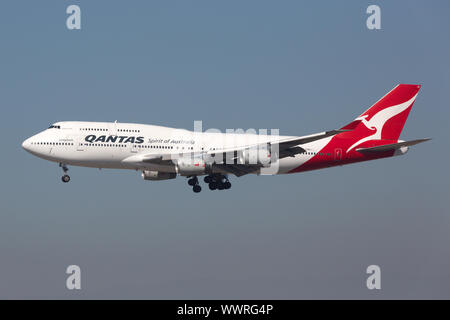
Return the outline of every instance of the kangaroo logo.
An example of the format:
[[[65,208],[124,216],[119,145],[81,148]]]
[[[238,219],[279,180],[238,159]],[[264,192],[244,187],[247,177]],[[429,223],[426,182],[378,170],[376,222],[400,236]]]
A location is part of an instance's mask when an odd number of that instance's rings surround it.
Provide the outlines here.
[[[385,124],[388,120],[406,110],[414,101],[417,95],[417,94],[409,100],[403,103],[386,108],[376,113],[370,120],[366,120],[369,115],[360,116],[354,120],[360,120],[367,128],[373,132],[372,134],[359,140],[347,149],[347,153],[356,147],[364,142],[371,140],[377,140],[381,139],[382,130]]]

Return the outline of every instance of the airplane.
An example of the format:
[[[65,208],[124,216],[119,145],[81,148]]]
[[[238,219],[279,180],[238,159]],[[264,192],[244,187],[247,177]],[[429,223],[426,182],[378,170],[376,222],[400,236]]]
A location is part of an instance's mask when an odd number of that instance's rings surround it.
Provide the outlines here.
[[[47,129],[25,140],[22,145],[25,150],[33,155],[59,164],[63,171],[62,182],[70,182],[67,165],[97,168],[126,169],[141,171],[143,180],[162,180],[173,179],[180,175],[188,178],[188,183],[196,194],[202,190],[198,177],[202,175],[210,190],[225,190],[231,187],[229,175],[239,177],[249,174],[289,174],[402,155],[408,151],[409,147],[429,140],[428,138],[406,141],[398,139],[421,86],[409,84],[399,84],[363,113],[342,128],[305,136],[285,136],[250,133],[199,132],[161,126],[129,123],[67,121],[54,123]]]

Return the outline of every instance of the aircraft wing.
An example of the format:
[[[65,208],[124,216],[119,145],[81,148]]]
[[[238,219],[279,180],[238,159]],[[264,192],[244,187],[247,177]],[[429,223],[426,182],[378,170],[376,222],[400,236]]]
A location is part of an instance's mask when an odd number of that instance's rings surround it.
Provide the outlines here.
[[[250,145],[239,147],[222,149],[218,150],[211,150],[206,153],[211,155],[215,154],[228,153],[246,150],[247,149],[256,148],[259,146],[273,145],[277,145],[281,154],[282,151],[286,153],[283,157],[288,156],[293,156],[298,153],[306,151],[298,145],[300,145],[312,142],[318,140],[333,136],[340,133],[350,131],[348,130],[341,129],[339,130],[334,130],[323,132],[316,134],[306,136],[283,139],[277,141],[273,141],[268,143],[263,143]],[[279,158],[282,158],[280,154]]]
[[[148,154],[138,153],[122,160],[122,162],[126,163],[139,165],[152,164],[172,164],[172,155],[170,154]]]
[[[344,132],[351,131],[349,130],[342,129],[338,130],[333,130],[307,136],[284,139],[277,141],[273,141],[268,143],[264,143],[234,148],[209,151],[208,154],[211,155],[223,154],[236,153],[247,149],[256,148],[260,146],[267,146],[268,149],[273,145],[278,145],[278,160],[287,157],[293,157],[298,154],[306,151],[301,146],[301,145],[326,138]],[[256,172],[264,166],[260,164],[221,163],[223,164],[214,164],[214,166],[226,172],[236,175],[237,177]],[[236,155],[233,159],[237,159]]]
[[[214,164],[214,167],[218,168],[225,172],[233,174],[238,177],[240,177],[244,175],[252,173],[256,173],[262,166],[263,165],[255,164]]]
[[[199,158],[206,158],[213,155],[215,159],[225,159],[226,154],[234,153],[234,155],[238,152],[253,148],[257,148],[261,146],[269,147],[273,145],[278,145],[279,154],[278,157],[279,159],[290,156],[292,157],[305,151],[300,145],[308,143],[318,140],[333,136],[339,133],[348,131],[350,130],[333,130],[307,136],[282,139],[277,141],[267,142],[233,148],[227,148],[202,152],[177,153],[147,154],[140,153],[129,157],[123,160],[123,162],[134,163],[138,165],[153,164],[173,164],[176,162],[175,158],[191,157],[193,155]],[[239,177],[246,174],[253,173],[260,169],[263,166],[260,164],[244,164],[234,163],[230,164],[226,163],[212,163],[215,167]],[[224,157],[217,156],[222,154]]]

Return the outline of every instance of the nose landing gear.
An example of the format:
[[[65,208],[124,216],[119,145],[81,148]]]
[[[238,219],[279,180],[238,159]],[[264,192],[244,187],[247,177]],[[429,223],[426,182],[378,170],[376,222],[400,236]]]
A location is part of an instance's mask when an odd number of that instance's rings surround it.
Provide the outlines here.
[[[68,183],[70,181],[70,177],[71,176],[67,175],[68,170],[69,170],[65,164],[61,163],[59,165],[62,169],[64,173],[64,174],[61,179],[63,181],[61,182]]]

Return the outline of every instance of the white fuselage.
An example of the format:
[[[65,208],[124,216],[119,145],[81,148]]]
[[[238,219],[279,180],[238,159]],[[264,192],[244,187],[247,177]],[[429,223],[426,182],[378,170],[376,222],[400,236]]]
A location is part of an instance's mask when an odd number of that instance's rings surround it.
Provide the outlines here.
[[[275,141],[281,138],[293,138],[288,136],[282,137],[278,136],[234,133],[196,132],[180,129],[152,125],[125,123],[93,122],[59,122],[54,124],[49,128],[35,135],[24,141],[23,146],[30,153],[44,159],[68,165],[98,168],[130,169],[139,170],[151,170],[163,172],[176,172],[175,166],[149,163],[136,165],[133,161],[126,161],[136,155],[193,153],[244,147],[249,145]],[[328,143],[331,138],[321,139],[301,146],[311,152],[299,154],[279,160],[277,173],[287,173],[312,158],[315,150],[319,150]]]

